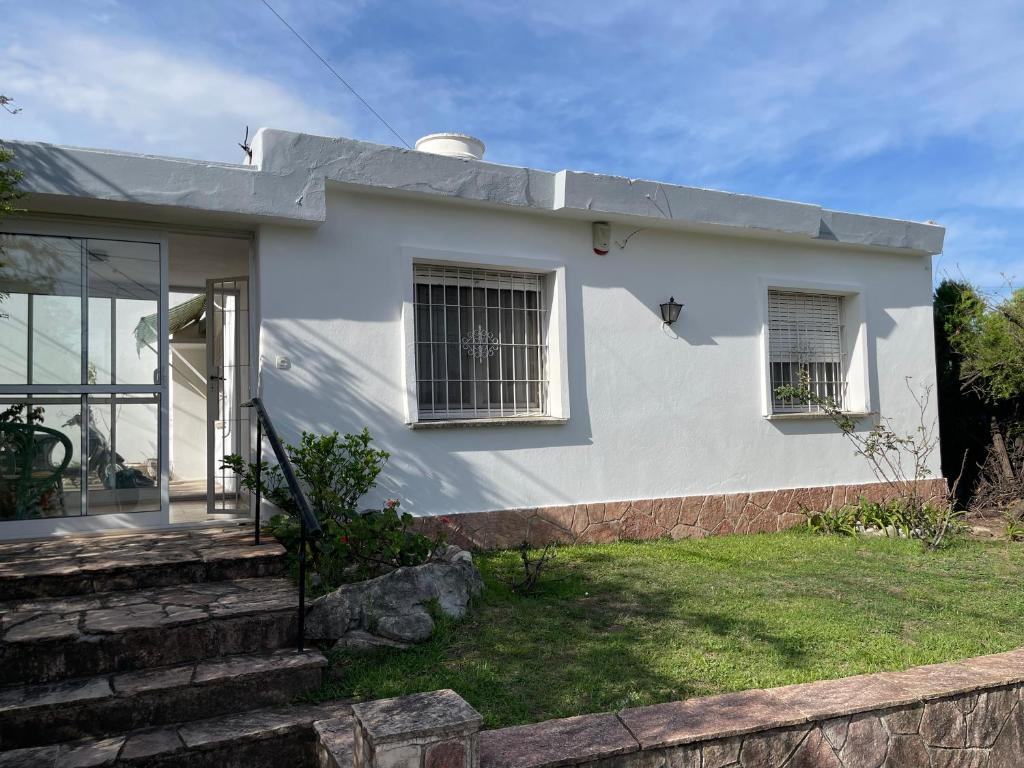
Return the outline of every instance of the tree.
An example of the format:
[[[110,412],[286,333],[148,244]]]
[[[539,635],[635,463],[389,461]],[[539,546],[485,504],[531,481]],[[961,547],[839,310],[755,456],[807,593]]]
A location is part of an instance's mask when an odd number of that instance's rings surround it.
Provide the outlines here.
[[[967,456],[974,475],[963,484],[972,490],[972,507],[986,509],[1009,506],[1024,495],[1024,289],[1012,291],[1009,296],[993,299],[985,296],[973,286],[960,281],[944,280],[935,292],[936,348],[940,389],[940,414],[944,444],[944,469]]]
[[[979,318],[973,333],[962,337],[956,345],[963,358],[962,367],[962,379],[965,386],[974,389],[987,401],[996,404],[1018,400],[1024,396],[1024,289],[1018,289],[1009,296],[995,304]]]
[[[989,430],[989,408],[976,390],[965,388],[962,381],[964,350],[975,345],[979,327],[985,312],[985,300],[968,282],[946,279],[936,288],[934,296],[934,329],[937,372],[938,415],[941,437],[942,470],[945,477],[960,477],[957,502],[966,507],[978,482],[980,468],[986,459],[991,441]]]
[[[19,188],[24,176],[22,171],[10,165],[14,158],[14,153],[0,142],[0,217],[9,215],[20,210],[16,206],[16,201],[25,193]],[[9,107],[13,100],[9,97],[0,94],[0,106],[14,115],[19,110]]]

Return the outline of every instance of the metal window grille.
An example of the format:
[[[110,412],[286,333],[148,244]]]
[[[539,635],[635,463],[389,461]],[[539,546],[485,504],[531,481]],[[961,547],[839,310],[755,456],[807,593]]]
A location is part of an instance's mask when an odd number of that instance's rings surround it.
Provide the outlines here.
[[[548,403],[548,311],[545,305],[545,278],[541,274],[416,264],[414,268],[414,296],[417,397],[420,419],[442,419],[515,417],[547,415]]]
[[[833,401],[838,407],[843,408],[846,391],[843,345],[843,305],[841,296],[771,290],[769,294],[769,358],[773,413],[821,412],[821,405],[778,397],[775,390],[782,386],[808,387],[815,395]]]

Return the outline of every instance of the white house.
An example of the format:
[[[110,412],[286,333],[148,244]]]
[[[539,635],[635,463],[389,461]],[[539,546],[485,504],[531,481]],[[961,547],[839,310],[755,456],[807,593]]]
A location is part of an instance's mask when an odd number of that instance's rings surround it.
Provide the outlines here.
[[[353,432],[365,426],[392,455],[375,501],[396,496],[416,516],[445,516],[479,544],[513,544],[525,537],[582,540],[773,529],[796,522],[800,505],[821,507],[879,491],[869,467],[820,412],[773,396],[776,387],[807,374],[819,393],[836,398],[867,427],[880,415],[909,430],[920,421],[907,376],[918,389],[934,381],[931,256],[941,251],[944,229],[934,225],[836,212],[812,205],[573,171],[550,172],[488,163],[473,139],[434,137],[413,150],[265,129],[257,133],[248,163],[235,165],[29,143],[9,142],[25,175],[27,215],[0,222],[4,252],[0,280],[0,395],[5,408],[29,401],[44,408],[32,471],[50,485],[29,504],[17,491],[17,461],[9,447],[3,458],[0,537],[182,524],[249,514],[249,500],[218,467],[223,453],[253,451],[253,423],[242,404],[257,393],[285,439],[303,430]],[[664,323],[661,306],[672,298],[683,305],[675,323]]]

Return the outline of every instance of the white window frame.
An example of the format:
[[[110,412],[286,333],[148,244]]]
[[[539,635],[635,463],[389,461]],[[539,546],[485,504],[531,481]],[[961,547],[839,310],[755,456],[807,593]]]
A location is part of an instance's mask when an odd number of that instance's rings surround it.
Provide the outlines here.
[[[405,423],[413,428],[425,428],[498,425],[559,424],[569,420],[569,407],[565,283],[565,268],[563,264],[543,259],[437,250],[415,247],[402,247],[403,307],[402,311],[403,361],[403,376],[405,383]],[[547,411],[544,415],[440,419],[435,417],[421,418],[418,405],[416,375],[416,347],[414,293],[414,269],[416,264],[428,264],[445,267],[459,267],[475,270],[517,271],[542,275],[545,294],[544,302],[547,309]]]
[[[874,411],[869,372],[869,357],[867,327],[866,296],[862,285],[854,284],[808,281],[796,278],[762,276],[759,281],[759,291],[762,320],[760,345],[762,378],[761,395],[762,416],[771,420],[828,418],[826,414],[819,412],[774,412],[769,343],[769,291],[780,291],[838,296],[843,299],[841,306],[842,347],[844,358],[843,368],[846,386],[842,411],[853,416],[866,415]]]

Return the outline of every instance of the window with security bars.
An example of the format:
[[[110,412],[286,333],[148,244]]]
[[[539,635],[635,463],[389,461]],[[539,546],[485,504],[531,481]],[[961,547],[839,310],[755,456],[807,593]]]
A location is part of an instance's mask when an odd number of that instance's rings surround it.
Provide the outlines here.
[[[771,290],[769,294],[769,360],[773,413],[813,413],[822,411],[821,405],[780,397],[775,393],[781,386],[806,387],[817,396],[828,399],[843,409],[846,391],[843,343],[843,301],[842,296]]]
[[[419,416],[421,420],[539,416],[547,415],[548,401],[548,311],[545,305],[545,275],[531,273],[417,264],[414,268],[414,295],[417,397]]]

